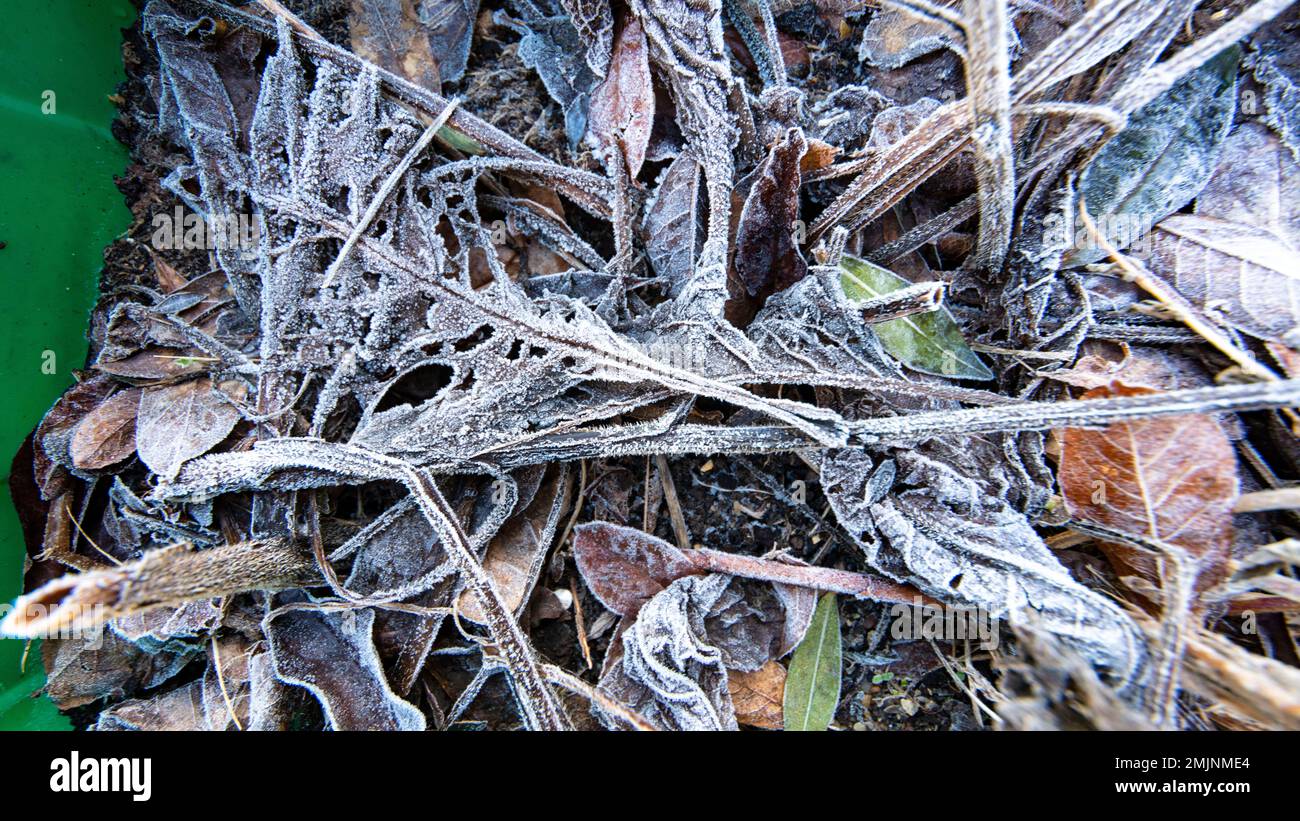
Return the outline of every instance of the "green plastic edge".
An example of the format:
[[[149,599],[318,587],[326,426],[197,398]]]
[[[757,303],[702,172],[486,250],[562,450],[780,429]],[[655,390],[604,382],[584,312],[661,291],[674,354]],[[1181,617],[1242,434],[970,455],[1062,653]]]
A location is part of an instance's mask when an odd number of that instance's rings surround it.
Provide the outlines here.
[[[5,321],[0,324],[0,382],[4,389],[0,411],[0,465],[6,485],[0,507],[0,601],[7,605],[20,591],[25,547],[7,485],[11,458],[50,405],[73,382],[72,369],[85,366],[87,317],[96,297],[103,248],[130,225],[130,214],[112,179],[127,167],[128,153],[109,131],[116,110],[108,97],[124,79],[121,29],[131,25],[137,12],[128,0],[7,0],[0,40],[0,240],[6,244],[0,252]],[[38,646],[31,647],[23,673],[24,642],[0,638],[0,730],[69,730],[72,725],[46,696],[33,697],[45,684]]]

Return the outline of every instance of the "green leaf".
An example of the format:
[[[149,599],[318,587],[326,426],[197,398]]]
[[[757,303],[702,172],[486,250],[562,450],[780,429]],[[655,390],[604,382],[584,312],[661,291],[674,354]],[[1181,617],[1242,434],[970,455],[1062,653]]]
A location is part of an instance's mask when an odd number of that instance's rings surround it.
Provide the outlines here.
[[[832,721],[839,700],[841,683],[841,638],[837,604],[834,593],[827,593],[819,601],[804,639],[794,651],[790,664],[784,692],[783,707],[785,730],[825,730]]]
[[[993,379],[993,374],[968,346],[952,315],[944,308],[928,313],[918,314],[871,325],[886,351],[912,369],[934,375],[977,380]],[[841,284],[847,299],[860,301],[872,299],[913,284],[889,270],[862,259],[845,255],[841,264],[845,272],[841,277]]]
[[[1107,143],[1081,176],[1079,189],[1101,234],[1122,250],[1149,231],[1153,225],[1190,202],[1209,180],[1234,117],[1237,69],[1242,49],[1233,45],[1129,117],[1127,128]],[[1063,261],[1063,265],[1074,266],[1101,261],[1106,255],[1077,226],[1072,250]],[[1075,222],[1071,213],[1065,223]]]
[[[444,126],[437,132],[437,137],[451,147],[465,154],[473,156],[482,156],[488,153],[485,147],[476,140],[449,126]]]

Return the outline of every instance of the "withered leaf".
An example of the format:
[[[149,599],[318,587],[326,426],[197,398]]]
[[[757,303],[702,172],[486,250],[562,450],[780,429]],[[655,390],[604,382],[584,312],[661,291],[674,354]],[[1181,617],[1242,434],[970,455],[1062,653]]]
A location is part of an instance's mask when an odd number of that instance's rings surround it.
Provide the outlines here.
[[[490,544],[482,563],[511,612],[518,612],[528,600],[542,567],[566,502],[567,474],[563,469],[555,469],[542,483],[532,501],[524,510],[507,520]],[[477,597],[467,591],[462,593],[459,601],[460,615],[476,622],[483,622],[484,616]]]
[[[520,7],[521,19],[514,20],[499,10],[493,19],[523,35],[518,48],[518,56],[523,63],[537,72],[551,97],[563,106],[565,114],[565,131],[571,145],[576,146],[586,131],[590,94],[597,81],[597,76],[587,63],[587,51],[576,28],[567,16],[557,13],[558,0],[540,0]]]
[[[599,152],[622,148],[630,177],[636,177],[644,161],[654,119],[655,95],[651,79],[646,38],[641,24],[635,17],[629,17],[615,40],[609,68],[605,78],[592,92],[588,116],[587,138]]]
[[[466,68],[475,23],[480,5],[479,0],[418,0],[415,9],[418,18],[425,30],[431,52],[437,61],[439,78],[444,82],[455,82],[461,78]]]
[[[141,460],[154,472],[164,478],[174,478],[184,462],[206,452],[219,443],[229,434],[240,417],[239,411],[231,402],[215,393],[212,381],[205,377],[174,385],[146,388],[140,398],[137,422],[137,446]],[[228,394],[238,399],[247,391],[243,383],[236,382],[223,385]]]
[[[728,670],[728,686],[738,723],[764,729],[779,730],[783,728],[783,696],[787,679],[786,668],[772,659],[758,670],[751,672]]]
[[[350,13],[348,18],[352,48],[358,55],[419,85],[436,92],[440,92],[441,80],[438,61],[431,49],[429,40],[417,14],[414,0],[352,0]],[[469,25],[464,30],[468,38]]]
[[[634,615],[644,603],[677,579],[700,572],[694,563],[676,547],[633,528],[602,522],[594,522],[577,526],[574,531],[574,557],[585,583],[605,607],[623,616]]]
[[[669,297],[676,297],[691,275],[700,244],[700,164],[688,154],[682,153],[677,156],[661,176],[652,202],[647,209],[644,226],[646,253],[654,271],[665,283]]]
[[[136,414],[141,401],[141,389],[131,388],[115,394],[84,417],[74,431],[69,449],[74,466],[85,469],[100,469],[118,463],[132,455],[136,450]]]
[[[281,680],[306,687],[319,699],[332,729],[341,730],[424,730],[425,718],[417,708],[397,696],[387,682],[372,637],[374,611],[369,608],[339,612],[293,610],[281,613],[263,624],[270,643],[275,673]]]
[[[675,730],[733,730],[738,727],[727,686],[727,663],[724,652],[712,642],[704,622],[732,581],[720,573],[678,579],[652,597],[639,611],[634,622],[622,635],[623,655],[601,678],[600,689],[658,726]]]
[[[588,65],[597,76],[604,77],[610,65],[613,45],[613,17],[609,0],[558,0],[586,46],[586,58]]]
[[[178,673],[194,657],[192,652],[177,653],[168,651],[147,652],[106,630],[101,633],[81,638],[44,640],[41,645],[41,655],[48,674],[46,692],[62,710],[66,710],[85,705],[105,697],[120,698],[160,685]]]
[[[857,538],[869,565],[892,578],[910,582],[929,595],[951,604],[986,608],[996,618],[1015,618],[1028,609],[1039,624],[1127,683],[1144,669],[1146,657],[1138,629],[1117,605],[1075,581],[1024,516],[1006,498],[1016,475],[1003,454],[978,437],[955,443],[934,442],[914,448],[890,451],[897,465],[896,478],[885,495],[872,489],[873,462],[864,452],[852,450],[828,451],[821,465],[823,487],[840,523]]]
[[[121,359],[99,362],[93,367],[97,370],[128,380],[153,381],[174,380],[201,373],[208,363],[204,357],[196,352],[187,355],[178,349],[153,347],[145,349]]]
[[[799,280],[807,273],[807,265],[799,248],[795,231],[799,213],[800,163],[807,150],[807,142],[800,128],[790,128],[771,149],[759,169],[741,211],[736,235],[735,269],[744,293],[733,295],[755,309],[772,293],[783,290]]]
[[[203,714],[203,681],[193,681],[176,689],[145,699],[134,699],[125,701],[101,713],[93,728],[98,731],[199,731],[207,729]]]
[[[1300,344],[1300,295],[1300,176],[1300,167],[1282,141],[1260,124],[1246,122],[1229,136],[1215,172],[1197,199],[1195,214],[1176,214],[1162,221],[1151,234],[1151,271],[1166,280],[1192,303],[1239,330],[1270,341]]]
[[[888,70],[899,68],[916,59],[939,49],[954,46],[952,27],[894,8],[882,8],[873,15],[865,29],[858,50],[858,59]]]
[[[1070,428],[1063,431],[1059,479],[1066,506],[1072,516],[1118,531],[1182,547],[1199,564],[1197,588],[1202,591],[1222,578],[1232,542],[1232,509],[1238,494],[1237,464],[1232,445],[1216,418],[1206,415],[1191,415],[1113,424],[1102,430]],[[1133,548],[1113,544],[1106,547],[1108,556],[1123,569],[1135,571],[1158,583],[1154,561]],[[1085,398],[1141,395],[1155,392],[1118,383],[1087,392]]]

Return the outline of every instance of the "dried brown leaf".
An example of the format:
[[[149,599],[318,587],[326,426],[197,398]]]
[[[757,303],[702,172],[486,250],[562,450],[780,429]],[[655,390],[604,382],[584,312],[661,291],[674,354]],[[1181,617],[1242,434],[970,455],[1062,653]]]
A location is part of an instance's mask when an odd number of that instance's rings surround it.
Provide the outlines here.
[[[414,0],[352,0],[351,11],[348,18],[352,49],[358,55],[436,93],[440,91],[441,81],[438,63],[417,13]]]
[[[1197,590],[1203,591],[1222,578],[1232,541],[1232,508],[1238,493],[1237,466],[1233,448],[1219,423],[1210,415],[1194,415],[1114,424],[1102,430],[1069,428],[1062,433],[1062,454],[1058,476],[1067,508],[1072,516],[1116,531],[1181,547],[1199,563]],[[1128,546],[1107,545],[1107,556],[1119,567],[1156,582],[1160,581],[1153,559]],[[1083,398],[1145,395],[1156,391],[1117,384],[1089,391]]]
[[[772,148],[758,170],[739,217],[734,265],[739,285],[728,304],[728,318],[743,328],[771,294],[786,289],[807,274],[807,265],[799,248],[795,232],[799,211],[800,163],[808,145],[801,129],[791,128]]]
[[[588,139],[598,151],[603,152],[617,147],[623,152],[630,177],[636,177],[644,161],[654,120],[655,96],[650,73],[647,42],[641,23],[635,18],[629,17],[614,43],[612,57],[606,77],[593,91],[588,116]]]
[[[516,613],[523,607],[532,591],[544,562],[566,501],[567,475],[563,469],[553,471],[524,510],[507,520],[490,544],[483,560],[483,567],[492,578],[508,609]],[[459,609],[462,616],[476,622],[484,621],[484,614],[476,596],[466,590],[460,596]]]
[[[117,463],[131,456],[136,450],[136,414],[141,401],[140,389],[131,388],[117,393],[85,416],[74,431],[69,450],[74,466],[85,469],[101,469]]]
[[[728,670],[728,686],[738,722],[744,725],[773,730],[783,729],[783,697],[787,675],[785,667],[772,659],[756,671],[751,672]]]
[[[645,602],[677,579],[700,572],[694,563],[676,547],[634,529],[610,524],[594,522],[577,527],[574,532],[574,556],[584,580],[593,593],[608,609],[624,616],[634,615]]]

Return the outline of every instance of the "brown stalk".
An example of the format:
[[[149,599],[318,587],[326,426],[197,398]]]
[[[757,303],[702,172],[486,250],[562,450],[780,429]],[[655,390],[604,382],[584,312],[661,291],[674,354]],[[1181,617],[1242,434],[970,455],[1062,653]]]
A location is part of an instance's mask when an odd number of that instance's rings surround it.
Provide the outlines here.
[[[311,555],[281,538],[243,542],[196,552],[186,542],[146,553],[141,559],[115,567],[62,576],[19,598],[0,629],[5,635],[33,638],[95,628],[106,621],[162,607],[256,590],[279,590],[321,584],[321,576]]]

